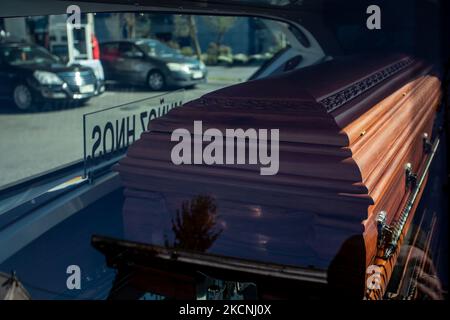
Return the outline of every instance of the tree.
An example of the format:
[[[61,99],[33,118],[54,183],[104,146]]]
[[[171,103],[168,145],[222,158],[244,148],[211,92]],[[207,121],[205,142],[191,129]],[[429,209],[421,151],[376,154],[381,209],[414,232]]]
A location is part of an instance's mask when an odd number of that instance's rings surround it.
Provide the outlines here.
[[[229,17],[221,16],[223,17],[211,16],[205,16],[207,17],[203,17],[203,18],[205,22],[217,35],[216,43],[219,48],[223,40],[224,34],[232,28],[236,21],[236,17]]]
[[[193,47],[195,53],[198,59],[201,60],[201,50],[198,38],[196,25],[194,16],[190,15],[183,16],[181,15],[175,15],[174,20],[174,33],[176,37],[185,37],[189,36],[191,40]]]
[[[190,15],[188,16],[189,24],[190,35],[192,42],[193,40],[194,48],[195,52],[198,59],[201,60],[201,49],[199,43],[196,25],[194,16]]]
[[[135,37],[135,14],[133,13],[123,13],[122,15],[121,13],[122,25],[122,37],[125,39],[131,39]]]
[[[181,209],[176,211],[176,215],[172,220],[172,230],[175,236],[173,244],[171,244],[166,236],[165,244],[167,247],[204,252],[210,248],[220,235],[223,230],[217,227],[217,207],[215,199],[208,195],[199,195],[194,197],[191,201],[183,201]]]

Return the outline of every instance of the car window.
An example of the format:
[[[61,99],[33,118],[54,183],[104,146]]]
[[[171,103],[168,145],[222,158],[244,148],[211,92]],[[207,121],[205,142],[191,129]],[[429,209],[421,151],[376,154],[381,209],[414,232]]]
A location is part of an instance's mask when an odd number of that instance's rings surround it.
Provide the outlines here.
[[[91,131],[98,123],[94,123],[92,127],[85,127],[83,123],[85,115],[121,105],[121,115],[128,116],[146,101],[150,107],[146,112],[151,115],[145,121],[161,116],[168,111],[165,105],[159,107],[160,96],[183,92],[183,104],[212,91],[246,81],[266,63],[293,45],[285,23],[256,17],[166,14],[150,12],[139,13],[127,12],[97,13],[82,13],[79,29],[68,27],[66,15],[56,15],[8,18],[0,18],[1,33],[9,45],[1,44],[0,57],[14,68],[0,75],[0,98],[3,103],[0,112],[0,166],[2,173],[0,179],[0,189],[74,163],[85,161],[85,139],[98,133]],[[100,147],[95,152],[103,151],[103,146],[113,146],[110,129],[101,132]],[[145,55],[152,56],[152,60],[119,61],[117,57],[134,58]],[[135,139],[139,139],[140,131],[135,129]],[[110,113],[105,113],[104,118],[112,117]],[[116,124],[116,119],[111,118],[109,122]],[[286,55],[286,59],[291,59],[293,55]],[[277,66],[273,70],[285,70]],[[114,129],[115,135],[121,132]]]
[[[107,43],[102,45],[101,44],[102,59],[108,60],[112,60],[117,58],[119,55],[119,44],[117,43]]]
[[[7,46],[5,47],[0,47],[0,54],[3,60],[7,63],[12,65],[35,64],[40,64],[55,63],[59,61],[49,53],[46,49],[38,47],[30,46]]]
[[[34,16],[30,7],[22,16],[11,13],[9,0],[0,5],[0,59],[9,63],[0,66],[0,284],[0,300],[4,289],[17,294],[21,283],[34,299],[113,299],[137,295],[141,289],[141,299],[161,299],[194,295],[198,299],[278,298],[278,294],[315,300],[335,294],[345,297],[354,289],[362,294],[366,277],[392,275],[389,286],[408,287],[403,274],[419,280],[422,270],[434,280],[435,293],[441,294],[438,272],[447,279],[446,247],[440,245],[448,210],[441,200],[445,198],[445,148],[435,155],[440,167],[430,163],[440,143],[431,127],[440,91],[432,66],[408,53],[373,57],[374,50],[401,48],[401,40],[431,51],[437,49],[420,42],[415,29],[430,31],[410,16],[408,6],[392,2],[414,29],[394,35],[384,6],[382,30],[367,30],[365,6],[348,22],[348,10],[354,1],[316,0],[212,0],[155,1],[156,7],[147,6],[149,2],[111,1],[83,1],[80,21],[67,20],[68,1],[56,1],[56,8],[41,8],[59,15]],[[423,251],[397,251],[400,238],[403,243]],[[364,272],[364,266],[380,267],[389,273]],[[428,198],[426,206],[414,203],[422,194]],[[396,259],[408,267],[392,271]],[[404,288],[405,298],[421,288]],[[392,260],[382,259],[385,249],[392,252]],[[442,115],[435,118],[436,130],[442,126]],[[388,297],[400,299],[395,287]],[[367,294],[377,294],[366,281]],[[203,175],[202,164],[212,164]],[[439,38],[437,33],[428,32],[429,38]],[[422,10],[412,5],[414,16]],[[88,12],[86,8],[97,8],[100,12]],[[175,145],[176,135],[184,140]],[[421,214],[411,218],[410,210]],[[421,292],[419,298],[432,298]],[[380,280],[384,287],[389,277]]]
[[[142,52],[135,46],[131,43],[128,43],[124,42],[126,43],[121,43],[119,47],[119,52],[121,57],[129,58],[133,57],[142,56]]]
[[[181,55],[179,52],[159,42],[150,40],[141,40],[136,43],[139,47],[142,50],[148,54],[149,56],[156,57],[160,56],[161,57],[172,57]]]

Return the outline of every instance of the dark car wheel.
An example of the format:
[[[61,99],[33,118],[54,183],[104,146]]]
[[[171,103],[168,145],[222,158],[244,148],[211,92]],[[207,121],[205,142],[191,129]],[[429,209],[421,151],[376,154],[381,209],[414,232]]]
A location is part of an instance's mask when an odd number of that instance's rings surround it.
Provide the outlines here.
[[[28,86],[27,86],[23,84],[19,84],[14,88],[13,95],[13,100],[14,104],[19,110],[24,111],[29,111],[35,109],[35,101],[34,101],[32,93]]]
[[[79,104],[81,106],[83,106],[87,104],[91,98],[86,98],[81,100],[80,99]]]
[[[147,80],[147,84],[150,89],[156,91],[163,89],[165,86],[165,79],[163,75],[160,71],[154,70],[149,73]]]
[[[71,106],[76,107],[80,107],[85,105],[90,99],[91,98],[86,98],[78,100],[73,100],[70,102]]]

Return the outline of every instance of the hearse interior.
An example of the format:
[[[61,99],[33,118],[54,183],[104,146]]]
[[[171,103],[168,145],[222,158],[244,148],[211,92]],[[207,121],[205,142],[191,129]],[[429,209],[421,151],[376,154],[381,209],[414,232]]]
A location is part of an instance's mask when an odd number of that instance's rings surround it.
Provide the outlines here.
[[[140,1],[115,0],[89,1],[70,1],[78,4],[83,12],[140,12],[261,17],[282,22],[290,36],[290,47],[264,64],[248,80],[189,99],[182,90],[157,96],[158,103],[168,103],[167,109],[148,123],[138,139],[128,146],[107,154],[91,153],[92,146],[88,143],[78,161],[4,187],[0,191],[0,271],[7,273],[13,270],[30,295],[46,299],[295,299],[318,300],[324,299],[411,300],[446,299],[448,287],[448,182],[447,162],[448,106],[448,40],[444,36],[444,1],[378,1],[382,14],[382,28],[370,31],[366,26],[368,1],[309,0],[301,1],[144,0]],[[225,152],[225,139],[214,144],[215,163],[174,165],[170,155],[176,144],[171,134],[179,127],[193,133],[195,121],[202,121],[204,138],[200,143],[201,150],[211,149],[213,138],[206,131],[226,134],[227,129],[277,129],[278,171],[273,175],[261,175],[259,163],[221,162],[217,151]],[[65,13],[69,1],[38,1],[23,8],[18,0],[14,4],[0,4],[0,15],[4,17]],[[84,271],[85,286],[76,292],[66,290],[66,266],[77,262]],[[97,113],[78,120],[85,125],[87,134],[73,138],[85,143],[90,136],[91,119],[100,119]],[[249,155],[253,151],[250,137],[234,150]],[[30,264],[36,265],[31,275]],[[424,284],[423,277],[432,279]]]

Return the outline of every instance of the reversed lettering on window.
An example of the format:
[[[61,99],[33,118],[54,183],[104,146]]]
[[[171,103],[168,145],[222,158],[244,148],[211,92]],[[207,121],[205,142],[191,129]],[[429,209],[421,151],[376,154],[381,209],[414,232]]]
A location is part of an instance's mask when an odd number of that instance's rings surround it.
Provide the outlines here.
[[[106,159],[106,160],[123,153],[129,145],[140,138],[141,133],[147,130],[149,121],[162,116],[174,108],[182,105],[184,97],[184,90],[175,92],[131,103],[86,114],[83,116],[84,136],[84,150],[85,174],[90,167]]]

